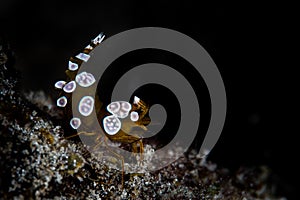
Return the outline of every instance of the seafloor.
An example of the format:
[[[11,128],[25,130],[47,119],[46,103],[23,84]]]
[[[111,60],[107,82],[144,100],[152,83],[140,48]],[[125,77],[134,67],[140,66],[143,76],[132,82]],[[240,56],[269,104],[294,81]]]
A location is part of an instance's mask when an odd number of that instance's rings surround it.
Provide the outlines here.
[[[122,173],[110,167],[108,163],[101,163],[87,152],[79,140],[68,140],[64,138],[64,129],[58,125],[56,117],[58,112],[51,99],[42,93],[21,93],[17,74],[9,60],[9,56],[4,47],[1,46],[0,71],[0,199],[232,199],[246,200],[251,199],[286,199],[274,196],[274,185],[268,181],[270,170],[264,166],[253,168],[242,168],[235,173],[225,169],[218,168],[216,164],[207,161],[194,152],[184,156],[172,164],[156,172],[145,171],[141,174],[124,174],[124,184],[122,188]],[[151,152],[149,145],[145,150]]]

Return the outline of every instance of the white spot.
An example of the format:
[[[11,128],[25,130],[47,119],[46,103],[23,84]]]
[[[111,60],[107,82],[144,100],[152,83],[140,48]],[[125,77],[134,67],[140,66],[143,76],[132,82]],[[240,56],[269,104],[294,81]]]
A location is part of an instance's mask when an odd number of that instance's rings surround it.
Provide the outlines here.
[[[138,104],[140,100],[140,98],[136,96],[134,96],[134,102],[132,103],[137,104]]]
[[[119,118],[126,118],[128,116],[129,112],[132,108],[131,104],[125,101],[116,101],[111,103],[107,106],[107,110],[112,114],[118,117]]]
[[[69,61],[68,69],[72,71],[74,71],[78,69],[78,64],[73,62]]]
[[[81,73],[76,75],[75,79],[78,84],[82,87],[88,87],[92,85],[94,82],[95,84],[95,79],[93,75],[90,73],[85,72],[81,72]]]
[[[96,45],[100,44],[103,40],[105,37],[106,36],[102,33],[100,33],[96,38],[92,40],[92,43]]]
[[[58,81],[55,83],[55,87],[59,89],[62,89],[66,83],[65,81]]]
[[[85,62],[87,62],[89,60],[90,56],[90,55],[84,53],[80,53],[75,57],[77,58],[84,61]]]
[[[106,133],[110,135],[115,135],[121,128],[121,122],[116,116],[112,115],[110,116],[108,116],[103,119],[103,126]],[[110,122],[113,121],[113,123]]]
[[[78,118],[72,118],[70,121],[70,126],[74,129],[78,129],[79,128],[81,124],[81,120]]]
[[[93,47],[90,45],[89,45],[85,47],[85,49],[92,50],[93,50]]]
[[[131,108],[131,104],[127,102],[120,102],[121,106],[122,109],[126,111],[130,111],[132,107]]]
[[[67,103],[67,98],[64,96],[63,96],[57,99],[57,106],[60,107],[65,107]]]
[[[130,116],[131,121],[136,122],[139,118],[139,114],[136,112],[132,112],[131,111]]]
[[[94,105],[94,101],[93,97],[89,96],[86,96],[82,97],[82,98],[79,103],[78,109],[81,115],[85,116],[89,116],[92,113]]]
[[[63,90],[67,93],[71,93],[76,89],[76,85],[75,81],[70,81],[70,82],[65,85],[64,84]]]
[[[107,106],[107,110],[112,114],[117,113],[119,111],[120,107],[120,103],[118,102],[113,102],[111,103]]]

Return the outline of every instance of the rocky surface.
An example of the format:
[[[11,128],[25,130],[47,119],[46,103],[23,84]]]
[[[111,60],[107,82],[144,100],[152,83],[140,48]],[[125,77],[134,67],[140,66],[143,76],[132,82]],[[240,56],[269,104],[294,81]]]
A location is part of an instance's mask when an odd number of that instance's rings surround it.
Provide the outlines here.
[[[58,113],[50,98],[42,93],[29,93],[25,94],[20,92],[16,72],[9,63],[8,49],[1,45],[0,74],[0,177],[0,199],[124,199],[234,199],[244,200],[255,199],[286,199],[273,196],[273,184],[268,181],[269,169],[263,166],[251,169],[243,168],[234,173],[224,169],[219,169],[217,165],[200,158],[198,154],[194,152],[184,156],[172,164],[156,172],[147,172],[140,174],[124,174],[124,186],[122,186],[122,173],[110,167],[109,163],[100,163],[88,153],[82,143],[78,140],[64,139],[64,129],[56,123]],[[144,159],[150,159],[152,148],[148,146],[145,151],[150,155]]]

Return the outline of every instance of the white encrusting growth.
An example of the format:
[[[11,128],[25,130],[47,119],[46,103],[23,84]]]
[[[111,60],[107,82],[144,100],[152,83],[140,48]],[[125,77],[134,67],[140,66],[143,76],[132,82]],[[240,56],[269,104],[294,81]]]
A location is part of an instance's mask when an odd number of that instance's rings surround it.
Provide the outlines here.
[[[103,40],[105,37],[106,36],[102,33],[100,33],[96,38],[92,40],[92,43],[96,45],[100,44]]]
[[[139,117],[139,114],[136,112],[134,111],[130,113],[130,117],[131,121],[135,122],[138,121]]]
[[[62,81],[57,81],[55,84],[55,88],[62,89],[66,83],[67,82],[60,80]]]
[[[92,85],[96,81],[93,75],[90,73],[83,71],[85,72],[81,72],[81,73],[76,75],[75,79],[78,84],[82,87],[88,87]]]
[[[65,107],[67,103],[67,98],[64,96],[63,96],[57,99],[57,106],[60,107]]]
[[[75,117],[71,119],[70,122],[70,126],[74,129],[78,129],[79,128],[81,124],[81,120],[78,118]]]
[[[84,61],[85,62],[87,62],[89,60],[90,56],[90,55],[84,53],[80,53],[75,57],[77,58]]]
[[[78,64],[71,61],[69,61],[68,69],[72,71],[74,71],[78,69]]]
[[[116,101],[111,103],[107,106],[107,110],[112,114],[119,118],[126,118],[128,116],[129,112],[132,108],[131,104],[125,101]]]
[[[88,116],[92,113],[94,105],[94,98],[90,96],[84,96],[80,101],[78,107],[78,109],[81,115],[86,116]]]
[[[70,82],[64,85],[63,90],[67,93],[71,93],[76,89],[76,85],[75,81],[70,81]]]
[[[115,135],[121,128],[121,122],[116,116],[112,115],[110,116],[108,116],[103,119],[103,126],[106,133],[110,135]]]

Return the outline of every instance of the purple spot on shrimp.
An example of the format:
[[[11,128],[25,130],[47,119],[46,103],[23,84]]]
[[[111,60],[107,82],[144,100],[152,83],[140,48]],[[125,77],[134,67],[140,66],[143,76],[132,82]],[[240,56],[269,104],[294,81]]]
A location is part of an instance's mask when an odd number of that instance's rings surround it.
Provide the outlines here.
[[[76,85],[75,81],[72,81],[68,83],[63,87],[63,90],[67,93],[71,93],[76,89]]]
[[[57,106],[60,107],[65,107],[67,103],[67,98],[64,96],[63,96],[57,99]]]

